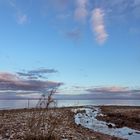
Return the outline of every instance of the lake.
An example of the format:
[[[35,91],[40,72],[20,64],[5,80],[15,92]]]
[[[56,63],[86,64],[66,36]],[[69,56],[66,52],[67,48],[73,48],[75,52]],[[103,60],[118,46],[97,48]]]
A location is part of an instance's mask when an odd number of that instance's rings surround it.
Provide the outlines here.
[[[90,105],[96,105],[94,106],[101,105],[115,105],[132,106],[140,106],[140,100],[121,100],[115,99],[117,100],[113,99],[97,99],[93,100],[57,100],[57,106],[60,107],[69,106],[73,106]],[[0,100],[0,109],[7,109],[22,108],[35,107],[37,105],[38,101],[39,100],[30,100],[32,99],[28,100],[27,99],[17,100],[8,100],[4,99],[6,100]]]

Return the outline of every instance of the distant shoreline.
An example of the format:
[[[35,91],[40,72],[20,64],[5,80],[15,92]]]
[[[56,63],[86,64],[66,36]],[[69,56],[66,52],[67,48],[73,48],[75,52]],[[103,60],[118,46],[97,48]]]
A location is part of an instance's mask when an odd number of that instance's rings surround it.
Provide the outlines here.
[[[78,99],[74,99],[76,98],[72,99],[74,98],[67,98],[63,99],[59,98],[61,99],[57,98],[59,99],[55,98],[53,99],[56,100],[140,100],[140,98],[86,98],[82,99],[84,98]],[[0,98],[0,100],[38,100],[42,98],[40,98]],[[47,99],[47,98],[46,97],[46,99]]]
[[[52,107],[49,109],[72,109],[77,108],[92,107],[107,108],[118,108],[129,109],[127,108],[134,109],[140,109],[140,106],[132,106],[126,105],[128,106],[124,105],[84,105],[86,106],[82,105],[80,106],[68,106],[56,107]],[[45,108],[41,108],[33,107],[31,108],[10,108],[6,109],[6,108],[1,109],[0,107],[0,112],[3,111],[24,111],[27,110],[25,111],[30,110],[28,111],[33,110],[37,110],[44,109],[45,111]]]

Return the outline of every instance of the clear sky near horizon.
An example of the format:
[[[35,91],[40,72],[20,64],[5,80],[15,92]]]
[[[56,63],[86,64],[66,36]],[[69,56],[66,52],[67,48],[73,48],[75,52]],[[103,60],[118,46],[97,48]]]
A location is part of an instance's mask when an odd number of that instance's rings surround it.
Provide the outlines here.
[[[10,92],[16,93],[20,91],[31,92],[35,91],[39,93],[41,89],[51,86],[56,86],[57,82],[61,84],[59,92],[65,94],[85,93],[90,94],[94,93],[102,96],[102,94],[107,93],[113,94],[113,96],[119,93],[119,97],[123,95],[129,96],[140,97],[140,18],[140,0],[58,0],[0,0],[0,91],[2,96]],[[42,74],[43,74],[48,78],[46,81]]]

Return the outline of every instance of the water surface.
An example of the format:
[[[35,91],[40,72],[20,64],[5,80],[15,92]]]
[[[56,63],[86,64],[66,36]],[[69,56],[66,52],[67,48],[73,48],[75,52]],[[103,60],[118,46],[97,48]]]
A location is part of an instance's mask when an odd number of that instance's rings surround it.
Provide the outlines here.
[[[92,105],[96,105],[94,106],[101,105],[114,105],[131,106],[140,106],[140,100],[122,100],[106,99],[100,99],[96,100],[57,100],[56,103],[57,101],[57,106],[60,107],[73,106],[77,106]],[[4,109],[11,108],[11,109],[16,108],[21,108],[36,107],[36,106],[38,102],[38,100],[33,100],[23,99],[21,100],[0,100],[0,109]]]

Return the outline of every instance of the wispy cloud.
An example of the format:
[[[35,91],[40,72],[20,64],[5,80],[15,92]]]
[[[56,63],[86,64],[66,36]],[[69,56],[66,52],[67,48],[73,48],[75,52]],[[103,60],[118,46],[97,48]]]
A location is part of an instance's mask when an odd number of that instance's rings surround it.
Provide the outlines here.
[[[40,68],[38,69],[28,71],[18,72],[17,73],[18,75],[24,77],[25,79],[25,77],[29,79],[35,79],[42,78],[46,78],[46,74],[57,73],[58,71],[54,69]]]
[[[96,37],[96,41],[97,40],[99,44],[103,44],[107,39],[108,35],[105,28],[104,19],[104,13],[102,9],[98,8],[97,8],[92,11],[91,20],[92,31],[93,31]]]
[[[81,32],[80,29],[76,29],[78,28],[74,29],[65,33],[66,37],[72,40],[79,40],[81,36]]]
[[[125,21],[129,22],[131,16],[131,18],[135,18],[133,17],[140,19],[140,0],[115,0],[117,1],[113,0],[109,0],[105,1],[101,1],[103,2],[101,4],[99,0],[98,4],[100,8],[101,7],[105,9],[105,10],[109,12],[107,14],[108,18],[109,19],[114,20],[119,22],[120,23],[121,21]]]
[[[88,4],[88,0],[76,0],[76,5],[75,16],[76,20],[85,21],[88,14],[87,6]]]
[[[69,0],[45,0],[47,4],[49,4],[54,8],[56,9],[54,10],[64,10],[67,6],[69,2]]]
[[[28,5],[36,4],[40,4],[37,6],[41,6],[40,10],[44,9],[44,13],[50,18],[47,19],[51,21],[49,22],[53,22],[52,26],[56,26],[58,31],[62,30],[68,26],[70,22],[72,24],[77,24],[76,26],[80,26],[79,25],[73,21],[73,13],[75,18],[75,19],[81,22],[82,22],[89,21],[90,17],[92,30],[94,32],[96,39],[97,40],[99,44],[103,44],[107,40],[108,36],[107,30],[106,30],[104,17],[109,20],[106,21],[112,24],[112,20],[113,21],[121,23],[125,21],[129,22],[130,16],[140,18],[140,0],[117,0],[115,1],[111,0],[103,1],[105,0],[98,1],[100,0],[71,0],[73,1],[67,0],[41,0],[41,2],[28,2],[30,1],[21,3],[17,0],[7,0],[12,8],[14,9],[16,17],[16,20],[18,24],[23,25],[30,22],[29,21],[30,17],[29,16],[29,9],[32,7]],[[58,26],[58,23],[62,25],[63,23],[63,27]],[[54,16],[58,18],[54,19]],[[86,27],[89,23],[87,22]],[[33,4],[28,4],[31,3]],[[38,8],[40,7],[35,7]],[[60,21],[55,21],[58,20]]]
[[[54,73],[58,72],[58,71],[54,69],[40,68],[39,69],[35,69],[35,70],[28,71],[28,73],[37,74],[43,74],[50,73]]]
[[[120,87],[116,86],[112,86],[110,87],[103,87],[93,88],[87,89],[88,92],[92,92],[95,93],[93,92],[100,93],[125,93],[129,91],[129,88],[127,87]]]
[[[28,22],[28,18],[26,14],[20,14],[22,13],[18,14],[17,15],[17,23],[23,25],[21,24],[26,24]]]
[[[140,89],[138,88],[121,87],[118,86],[113,86],[109,87],[95,87],[87,89],[86,90],[88,93],[87,94],[94,98],[111,98],[118,99],[116,98],[121,99],[135,99],[139,98],[140,100]]]
[[[140,99],[140,88],[136,87],[138,88],[123,87],[119,86],[115,86],[93,87],[71,86],[73,87],[69,87],[61,89],[57,95],[61,95],[60,98],[71,99],[91,99],[89,100],[94,99],[121,99],[123,100],[128,99],[132,100],[130,99]]]
[[[22,25],[27,23],[28,22],[28,18],[27,14],[24,13],[21,9],[22,8],[19,8],[18,4],[17,6],[17,1],[15,0],[9,0],[9,3],[12,8],[16,11],[16,20],[18,24]]]

